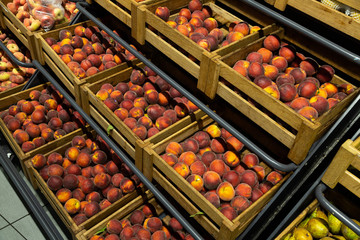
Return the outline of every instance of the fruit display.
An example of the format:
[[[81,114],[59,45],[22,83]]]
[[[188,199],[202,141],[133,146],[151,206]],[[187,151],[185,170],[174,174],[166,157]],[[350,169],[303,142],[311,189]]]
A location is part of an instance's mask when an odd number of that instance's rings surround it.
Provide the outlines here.
[[[115,85],[108,83],[104,83],[96,93],[96,97],[102,101],[120,120],[124,122],[127,127],[142,140],[144,140],[151,137],[175,123],[179,120],[196,111],[199,108],[195,105],[159,76],[149,68],[145,66],[143,69],[133,69],[128,82],[124,81],[119,82]]]
[[[37,69],[31,68],[27,68],[18,66],[5,54],[3,50],[0,50],[0,55],[1,59],[0,64],[0,93],[16,87],[24,83],[29,80],[36,70]],[[31,63],[30,52],[26,49],[21,48],[16,41],[8,37],[7,34],[0,31],[0,39],[19,61],[25,63]]]
[[[159,218],[156,210],[159,210],[151,203],[147,203],[129,214],[128,218],[118,219],[115,218],[110,220],[106,223],[106,227],[99,231],[88,239],[92,240],[99,239],[106,240],[135,239],[154,240],[159,239],[184,239],[189,240],[194,239],[191,235],[187,233],[183,227],[178,221],[177,219],[169,216]]]
[[[355,87],[350,84],[346,83],[339,85],[330,82],[335,74],[335,70],[329,65],[320,65],[313,59],[305,56],[297,51],[293,46],[281,41],[277,35],[268,35],[263,42],[263,46],[256,51],[250,52],[245,59],[238,60],[233,66],[233,69],[251,81],[273,97],[280,100],[304,117],[313,121],[333,107],[350,94],[354,92]]]
[[[17,103],[10,106],[5,110],[1,111],[0,115],[3,122],[11,133],[16,142],[24,153],[29,152],[46,144],[47,143],[63,137],[68,134],[81,127],[85,126],[85,122],[79,113],[72,108],[70,104],[55,87],[49,85],[41,90],[39,89],[30,91],[28,98],[18,100]]]
[[[36,31],[40,29],[49,30],[55,25],[67,22],[77,13],[76,4],[73,2],[67,1],[60,1],[26,0],[12,0],[14,1],[9,1],[6,5],[9,10],[21,21],[28,30],[32,32]]]
[[[56,201],[64,208],[63,212],[69,214],[76,225],[80,225],[95,215],[101,212],[112,205],[120,206],[128,201],[136,195],[135,190],[142,185],[137,177],[108,146],[99,136],[92,138],[86,138],[82,136],[75,136],[70,143],[64,146],[60,150],[50,152],[45,155],[41,154],[37,154],[31,160],[32,167],[39,173],[33,173],[44,181],[44,186],[52,191],[52,201]]]
[[[215,12],[207,5],[203,5],[200,0],[191,0],[188,4],[188,8],[182,8],[174,19],[169,20],[170,14],[170,10],[165,6],[158,7],[155,11],[155,15],[159,17],[166,22],[172,27],[199,45],[199,46],[208,51],[212,51],[225,46],[241,39],[248,35],[260,30],[260,26],[250,26],[247,22],[234,21],[227,26],[223,23],[220,22],[215,19]]]
[[[79,25],[74,28],[73,33],[66,29],[60,30],[56,39],[52,37],[46,37],[45,39],[46,43],[50,46],[78,79],[82,79],[96,74],[99,72],[112,68],[125,62],[135,59],[134,55],[132,54],[117,42],[104,31],[95,26],[85,26]],[[114,33],[118,34],[115,30]]]
[[[264,194],[283,179],[283,173],[277,171],[273,171],[261,162],[256,154],[250,152],[244,149],[244,144],[237,139],[224,129],[212,124],[202,131],[198,131],[193,135],[180,143],[172,141],[166,146],[165,151],[160,157],[170,166],[194,188],[202,194],[206,200],[207,200],[217,208],[230,220],[234,219],[259,199]]]
[[[298,224],[292,232],[286,234],[282,239],[285,240],[298,240],[303,239],[310,240],[314,239],[329,240],[352,240],[359,239],[360,237],[344,224],[339,220],[332,214],[323,210],[319,207],[308,214],[304,220]],[[353,219],[354,222],[360,226],[360,221]]]

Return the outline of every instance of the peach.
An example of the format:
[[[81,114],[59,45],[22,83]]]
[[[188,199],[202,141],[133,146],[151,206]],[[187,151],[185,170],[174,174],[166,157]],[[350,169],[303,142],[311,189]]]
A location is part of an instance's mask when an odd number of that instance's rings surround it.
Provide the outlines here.
[[[179,143],[175,142],[170,142],[167,146],[165,150],[167,154],[168,153],[171,153],[178,157],[179,156],[184,152],[182,147]]]
[[[229,43],[231,43],[239,40],[243,38],[245,36],[242,33],[238,32],[230,32],[227,37],[228,38],[226,38]]]
[[[101,89],[96,93],[96,97],[103,101],[105,101],[108,97],[109,99],[109,95],[110,95],[108,91],[105,89]]]
[[[253,171],[249,170],[245,170],[241,175],[241,181],[242,183],[246,183],[252,187],[254,187],[258,182],[257,174]]]
[[[239,22],[241,23],[236,24],[233,29],[234,32],[239,32],[243,34],[245,36],[249,34],[250,32],[250,28],[248,24],[249,23],[243,22]]]
[[[136,93],[137,92],[132,91],[129,91],[124,94],[124,99],[133,101],[138,97]]]
[[[261,49],[257,50],[258,53],[262,55],[262,63],[270,63],[271,60],[273,56],[273,53],[269,50],[263,47],[264,48],[259,48]]]
[[[107,232],[111,234],[120,234],[123,228],[119,220],[115,219],[111,219],[111,221],[110,219],[106,225]]]
[[[101,210],[101,211],[110,206],[112,204],[106,199],[102,199],[104,200],[100,201],[99,205]]]
[[[306,106],[297,111],[299,114],[303,116],[307,119],[311,121],[313,121],[318,118],[318,113],[316,109],[310,106]]]
[[[240,152],[242,149],[244,145],[243,143],[238,140],[238,139],[233,136],[231,136],[227,138],[226,141],[228,149],[233,151]]]
[[[189,166],[197,160],[197,156],[195,155],[196,154],[190,151],[186,151],[188,152],[183,152],[178,159],[178,162],[183,163],[184,163]]]
[[[284,102],[289,102],[293,100],[296,97],[297,93],[296,89],[294,85],[290,83],[285,83],[278,87],[280,94],[280,100]]]
[[[26,113],[28,115],[32,114],[32,111],[33,113],[35,107],[34,106],[30,101],[26,101],[22,103],[20,109],[20,111]],[[11,114],[11,111],[8,112]],[[15,115],[17,112],[14,114],[11,115]]]
[[[49,165],[55,164],[62,165],[63,161],[63,159],[62,155],[56,152],[54,152],[49,155],[47,160]]]
[[[97,150],[91,155],[91,159],[93,163],[98,164],[105,164],[107,161],[107,156],[105,152],[101,150]]]
[[[205,193],[204,197],[217,208],[221,207],[220,206],[220,199],[218,195],[214,192],[208,191],[210,192]]]
[[[60,176],[56,176],[56,175],[54,176],[49,176],[49,178],[47,180],[47,186],[48,186],[50,190],[55,191],[56,191],[62,188],[62,178]]]
[[[152,89],[151,89],[144,92],[144,97],[146,101],[150,104],[154,104],[158,102],[159,98],[159,94],[156,90]]]
[[[247,55],[246,60],[247,61],[250,63],[254,62],[263,63],[263,59],[262,54],[261,54],[257,52],[251,52]]]
[[[318,88],[314,82],[305,80],[306,81],[301,82],[298,87],[297,90],[298,93],[300,97],[310,98],[314,96],[315,96],[317,89]]]
[[[197,10],[201,10],[203,6],[202,5],[201,1],[197,0],[191,0],[188,5],[188,9],[192,12],[196,11]]]
[[[92,192],[86,195],[86,200],[87,202],[91,202],[94,201],[99,203],[101,199],[100,193],[95,191],[93,192]]]
[[[295,80],[293,76],[291,74],[281,73],[281,75],[280,73],[276,79],[276,83],[279,88],[282,84],[289,83],[293,85],[295,84]]]
[[[94,183],[91,179],[87,178],[83,179],[85,180],[80,181],[80,188],[84,194],[87,194],[94,191],[95,187]]]
[[[91,66],[92,68],[92,64],[89,60],[85,59],[81,61],[80,66],[84,71],[87,71]]]
[[[144,223],[144,228],[149,230],[152,233],[157,232],[155,231],[161,230],[163,226],[162,222],[159,218],[155,217],[150,217],[150,219],[149,217],[147,221],[146,219]]]
[[[136,119],[135,119],[131,117],[128,117],[123,120],[126,125],[131,129],[135,128],[137,126],[137,122]]]
[[[270,63],[276,67],[278,68],[279,72],[283,72],[288,66],[288,62],[287,61],[284,57],[280,56],[275,56],[271,59]]]
[[[48,171],[48,175],[51,176],[59,176],[61,177],[63,175],[64,171],[63,167],[57,164],[53,164],[49,166]]]
[[[199,27],[195,29],[193,33],[189,34],[190,39],[194,41],[195,42],[196,42],[201,39],[206,37],[206,35],[207,37],[209,33],[208,30],[204,27]]]
[[[338,92],[338,88],[333,84],[329,82],[325,82],[327,83],[323,83],[320,87],[320,88],[324,88],[326,91],[329,99],[330,98],[334,95],[334,94]]]
[[[203,175],[203,179],[205,188],[209,190],[212,190],[217,188],[221,182],[221,178],[219,174],[216,172],[210,170],[210,171],[205,172]]]
[[[173,167],[174,170],[184,178],[185,178],[190,174],[190,170],[188,166],[184,163],[177,162],[179,163],[176,163]]]
[[[74,221],[76,225],[79,225],[84,222],[88,219],[85,214],[81,213],[79,213],[73,217],[73,221]]]
[[[237,213],[237,212],[233,207],[229,206],[225,206],[220,209],[220,212],[231,221],[236,218],[238,214]]]
[[[72,194],[73,198],[75,198],[80,201],[83,201],[85,199],[85,195],[83,191],[79,188],[78,188],[74,190],[73,189]]]
[[[77,175],[71,174],[67,174],[63,179],[63,187],[70,190],[76,189],[79,183],[79,181],[77,177],[75,176]],[[50,166],[49,169],[50,171]]]
[[[251,204],[248,198],[241,196],[237,196],[232,199],[230,204],[237,212],[239,214],[249,207]]]
[[[229,170],[231,171],[227,171],[223,176],[223,181],[225,181],[231,183],[235,188],[240,182],[241,178],[239,173],[234,170]]]
[[[48,123],[49,128],[55,131],[56,130],[61,129],[63,125],[62,122],[59,118],[53,117],[53,119],[52,117]]]
[[[107,170],[105,166],[100,164],[96,164],[95,166],[91,167],[90,166],[91,170],[91,174],[90,177],[94,177],[99,174],[103,173],[107,173]],[[90,167],[86,167],[88,168]]]
[[[309,99],[302,97],[297,97],[299,98],[295,98],[290,104],[290,107],[296,111],[297,111],[306,106],[310,106]]]
[[[147,136],[147,131],[146,127],[145,127],[142,125],[136,125],[136,126],[132,128],[133,134],[134,132],[136,136],[137,135],[141,140],[145,140]],[[135,120],[136,122],[136,119]]]
[[[64,205],[66,211],[70,214],[74,214],[80,211],[80,201],[78,199],[74,198],[70,198],[69,201],[68,199]]]
[[[182,8],[179,12],[179,16],[183,16],[189,20],[191,19],[191,11],[187,8]]]
[[[273,187],[273,184],[268,181],[262,181],[264,182],[260,183],[259,188],[262,192],[264,194],[268,191]]]
[[[224,201],[231,201],[235,196],[235,192],[234,188],[231,183],[227,182],[223,182],[218,185],[216,192],[220,199]]]
[[[30,141],[28,141],[24,142],[21,146],[21,148],[24,153],[29,152],[35,149],[35,145],[34,143]]]
[[[257,76],[254,80],[254,83],[260,87],[262,88],[266,88],[268,86],[272,85],[273,82],[272,82],[270,78],[263,75],[259,75],[261,76]]]
[[[111,179],[109,175],[105,173],[99,173],[101,174],[97,174],[94,178],[94,185],[99,188],[102,189],[106,188],[110,183],[111,181]]]
[[[280,47],[281,41],[280,43],[280,38],[276,35],[270,35],[266,37],[263,42],[264,47],[269,50],[273,52],[279,49]]]
[[[332,80],[333,76],[335,71],[333,70],[331,66],[326,65],[327,67],[322,66],[316,70],[318,71],[316,73],[316,78],[322,83],[328,82]]]
[[[187,182],[191,184],[191,186],[193,186],[197,191],[201,191],[202,190],[204,186],[204,182],[201,176],[196,174],[191,174],[193,175],[188,176],[186,179]]]
[[[36,154],[31,160],[32,166],[37,169],[40,169],[46,165],[46,159],[44,155],[40,154]]]
[[[240,160],[238,156],[232,151],[228,151],[224,153],[222,159],[223,157],[223,161],[230,167],[235,167],[240,164]],[[214,161],[211,163],[212,165],[214,162]],[[211,165],[210,164],[210,169],[211,167]],[[217,161],[216,159],[215,161]]]
[[[332,97],[333,98],[341,100],[340,101],[346,98],[347,96],[347,94],[343,92],[337,92],[339,93],[335,93]]]
[[[254,188],[252,194],[251,201],[254,202],[258,199],[263,195],[263,192],[258,188]]]
[[[193,138],[198,142],[199,146],[199,148],[204,148],[210,145],[210,138],[209,133],[208,133],[205,131],[199,131],[193,135]],[[211,127],[209,130],[212,134],[217,135],[218,135],[217,131],[215,127]],[[220,134],[221,136],[221,132],[220,130]],[[214,126],[218,127],[215,125],[214,125]]]
[[[73,148],[74,147],[78,147],[76,148],[81,149],[85,147],[86,143],[86,141],[84,137],[80,136],[75,136],[72,140],[71,144]]]
[[[60,43],[56,44],[55,44],[50,47],[58,54],[60,54],[60,47],[61,49]]]
[[[61,189],[60,189],[56,192],[56,196],[59,201],[64,204],[65,203],[71,198],[72,198],[72,193],[69,189],[63,188]]]
[[[188,29],[185,25],[177,25],[176,28],[179,32],[186,36],[189,36],[189,32],[190,33]]]
[[[288,63],[292,62],[295,58],[296,54],[296,51],[294,47],[290,45],[284,45],[286,46],[282,46],[279,50],[279,56],[280,56],[284,57],[287,61]]]
[[[170,12],[168,8],[166,7],[158,7],[155,11],[155,15],[157,16],[166,22],[167,21],[169,20]]]
[[[218,27],[218,25],[217,21],[213,18],[209,17],[211,18],[206,18],[203,23],[204,27],[209,31],[207,32],[211,32],[214,29]]]
[[[70,39],[72,38],[72,34],[69,30],[63,29],[64,30],[60,30],[59,33],[59,39],[60,41],[67,38]]]
[[[355,91],[354,86],[350,84],[346,83],[344,83],[339,86],[338,87],[338,91],[341,92],[345,93],[345,94],[349,95]]]
[[[88,54],[87,60],[89,60],[92,64],[94,66],[98,68],[101,64],[102,62],[100,56],[95,54],[90,54],[89,56]]]
[[[250,64],[248,68],[248,75],[252,78],[254,79],[255,78],[261,75],[264,75],[265,71],[264,72],[264,68],[261,63],[257,62],[254,62],[250,63]]]
[[[210,51],[211,47],[210,43],[207,39],[203,38],[204,39],[199,39],[197,42],[198,45],[204,49],[208,51]]]
[[[126,177],[125,177],[121,180],[120,184],[120,188],[124,194],[126,194],[134,191],[135,189],[135,185],[133,181],[133,180],[130,179]]]
[[[311,76],[315,74],[318,68],[319,67],[317,63],[314,59],[310,58],[306,58],[305,60],[301,61],[299,66],[300,66],[301,70],[302,69],[306,72],[307,76]]]
[[[174,166],[178,161],[178,159],[174,154],[170,153],[166,153],[162,155],[161,154],[162,159],[171,166]]]
[[[218,137],[219,138],[212,139],[211,142],[211,150],[214,152],[218,154],[220,153],[224,153],[226,148],[226,143],[222,138]]]
[[[221,132],[220,128],[216,125],[213,124],[211,125],[210,126],[206,128],[206,132],[213,138],[219,137],[221,136]]]
[[[157,118],[155,124],[155,125],[160,131],[170,126],[171,124],[172,126],[172,122],[170,118],[165,116],[160,116],[162,117]]]
[[[182,25],[188,23],[188,19],[184,16],[179,15],[179,16],[176,17],[174,21],[177,25]]]
[[[273,65],[269,64],[263,64],[264,71],[264,75],[270,79],[274,81],[277,77],[279,73],[279,72],[278,68]]]
[[[139,118],[137,122],[137,124],[144,126],[147,130],[148,130],[153,127],[153,123],[150,118],[146,116],[143,116]]]
[[[326,98],[319,96],[315,96],[311,98],[310,98],[309,102],[311,107],[315,108],[318,113],[319,116],[326,112],[329,108],[329,104]]]
[[[203,176],[203,175],[206,171],[206,165],[201,161],[198,160],[196,161],[190,165],[190,168],[191,174],[196,174],[202,176]]]
[[[250,199],[252,195],[252,190],[251,186],[246,183],[242,183],[238,184],[235,188],[235,192],[236,196],[242,196],[248,199]]]
[[[100,208],[99,203],[95,201],[92,201],[87,204],[86,205],[84,208],[84,214],[89,218],[93,216],[99,212],[100,212]]]
[[[128,227],[123,227],[123,228],[120,234],[120,239],[133,239],[133,237],[135,234],[135,233],[132,227],[130,226],[126,226]]]
[[[82,152],[80,153],[79,153],[77,158],[76,161],[76,162],[79,166],[84,168],[85,167],[89,166],[91,162],[91,157],[88,153]]]
[[[78,165],[74,164],[72,164],[68,166],[65,170],[65,174],[69,174],[80,175],[81,173],[81,169]]]
[[[204,153],[201,157],[201,161],[208,167],[210,166],[211,162],[215,160],[216,159],[216,155],[215,153],[211,151],[208,151]]]
[[[303,69],[299,68],[295,68],[291,70],[289,74],[293,76],[296,84],[297,84],[303,81],[306,77],[306,73]]]
[[[105,99],[103,103],[112,111],[115,111],[119,107],[118,103],[115,99],[108,97],[109,98]]]
[[[30,138],[27,132],[26,132],[22,130],[15,130],[19,132],[15,134],[14,137],[16,141],[19,145],[21,145],[26,142],[30,140]]]

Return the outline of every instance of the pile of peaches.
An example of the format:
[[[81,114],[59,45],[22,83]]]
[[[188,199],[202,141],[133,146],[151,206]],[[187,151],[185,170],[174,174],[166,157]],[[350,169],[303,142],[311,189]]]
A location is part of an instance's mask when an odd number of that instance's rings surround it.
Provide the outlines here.
[[[261,28],[257,26],[250,27],[246,22],[234,22],[230,25],[228,34],[226,36],[226,32],[221,30],[219,25],[216,19],[212,17],[213,15],[211,8],[205,5],[203,6],[200,0],[191,0],[188,5],[188,8],[182,8],[179,12],[178,16],[173,20],[169,20],[170,10],[166,7],[158,7],[155,12],[155,15],[166,21],[169,25],[191,39],[200,46],[208,51],[212,51],[218,48],[219,46],[222,47],[241,39],[251,33],[258,31]]]
[[[62,23],[70,20],[71,17],[75,15],[78,11],[74,2],[66,1],[68,0],[63,1],[64,7],[61,7],[49,5],[41,0],[14,0],[7,4],[7,8],[22,22],[29,31],[36,31],[40,29],[40,27],[49,30],[53,26],[58,23]]]
[[[300,53],[292,46],[282,42],[277,35],[268,35],[263,42],[263,47],[254,52],[250,52],[247,56],[245,60],[239,60],[234,64],[233,69],[250,80],[263,89],[272,96],[280,100],[306,118],[313,121],[330,109],[354,91],[354,87],[350,84],[345,83],[338,86],[330,82],[335,74],[335,70],[330,65],[324,65],[320,66],[314,59],[307,57]]]
[[[223,128],[220,129],[217,125],[212,124],[203,131],[198,131],[191,137],[180,143],[176,142],[170,142],[167,146],[164,154],[160,156],[168,164],[182,177],[198,191],[211,203],[223,213],[231,221],[269,190],[283,178],[282,174],[277,171],[268,172],[259,160],[256,154],[246,151],[242,151],[244,145],[227,131]]]
[[[159,76],[146,66],[142,69],[134,69],[131,74],[129,82],[121,82],[114,86],[109,83],[103,84],[100,89],[96,94],[99,99],[103,101],[105,105],[113,111],[117,117],[123,121],[138,137],[143,140],[147,139],[178,121],[178,120],[197,110],[199,108],[195,105]]]
[[[75,75],[80,79],[91,76],[99,72],[116,66],[126,61],[135,60],[135,56],[118,43],[104,31],[100,31],[98,27],[94,26],[87,27],[77,26],[74,30],[74,37],[69,30],[63,30],[59,31],[59,41],[57,41],[53,38],[46,38],[45,40]],[[115,30],[114,33],[118,34]]]
[[[51,85],[41,91],[34,90],[29,93],[29,100],[21,99],[15,104],[11,106],[6,110],[0,112],[0,116],[18,144],[25,153],[30,151],[56,139],[60,138],[69,133],[85,125],[85,122],[79,113],[73,109],[68,101],[63,98],[62,94]]]
[[[181,239],[190,240],[194,239],[190,234],[186,233],[182,225],[178,222],[176,218],[170,218],[167,226],[159,217],[156,217],[156,213],[155,208],[152,204],[148,203],[143,206],[141,210],[140,209],[133,211],[129,217],[121,220],[115,219],[111,219],[106,225],[105,231],[97,235],[92,236],[89,240],[110,240],[131,239],[154,240],[177,239]]]
[[[22,84],[28,80],[34,73],[37,70],[33,68],[26,68],[19,66],[12,62],[10,58],[1,50],[0,53],[1,60],[0,63],[0,92],[2,92]],[[26,63],[30,63],[31,61],[28,56],[31,55],[27,49],[24,55],[18,45],[15,41],[7,37],[6,33],[2,33],[0,39],[19,61]]]
[[[60,203],[64,204],[64,208],[73,218],[74,222],[78,225],[109,206],[120,199],[125,195],[134,191],[136,186],[140,185],[140,181],[124,163],[121,163],[120,170],[117,164],[122,161],[108,146],[99,136],[93,141],[80,136],[75,136],[71,142],[71,147],[67,148],[64,154],[53,152],[47,158],[41,154],[35,155],[31,160],[32,164],[37,170],[47,185],[55,194]]]

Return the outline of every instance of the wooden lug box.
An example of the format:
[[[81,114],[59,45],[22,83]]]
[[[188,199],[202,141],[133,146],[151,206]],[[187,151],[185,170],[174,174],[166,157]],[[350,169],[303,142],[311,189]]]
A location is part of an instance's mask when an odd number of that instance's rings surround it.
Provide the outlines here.
[[[124,195],[119,199],[111,204],[111,205],[100,211],[80,224],[78,226],[75,222],[70,214],[66,210],[63,204],[59,200],[53,191],[48,187],[47,182],[43,179],[38,170],[33,167],[31,160],[26,161],[26,166],[29,172],[32,176],[33,183],[35,183],[51,205],[59,217],[73,236],[73,239],[77,239],[75,235],[84,229],[89,229],[118,210],[123,208],[125,206],[130,209],[134,209],[130,203],[135,199],[142,199],[141,194],[147,197],[152,196],[150,192],[145,190],[144,186],[139,186],[133,191]],[[67,149],[72,146],[71,141],[73,139],[69,139],[68,142],[59,147],[47,152],[47,153],[43,155],[47,158],[52,153],[56,152],[60,154],[64,157]],[[86,139],[95,139],[91,136],[96,136],[94,132],[88,132],[82,136]]]
[[[235,42],[231,43],[227,46],[221,47],[210,52],[201,47],[189,38],[184,35],[177,30],[173,28],[159,17],[155,15],[155,10],[159,7],[168,7],[171,15],[169,19],[174,20],[178,15],[181,8],[186,8],[189,2],[188,0],[178,0],[174,1],[168,0],[163,0],[147,6],[143,5],[138,8],[137,22],[135,26],[132,26],[132,34],[138,42],[143,44],[147,41],[156,48],[193,76],[196,78],[206,79],[209,73],[213,71],[209,66],[210,59],[222,56],[248,44],[253,41],[259,38],[261,34],[268,34],[278,28],[274,25],[267,25],[261,28],[262,31],[252,33]],[[243,22],[244,20],[230,13],[218,6],[216,1],[211,0],[207,0],[202,2],[211,8],[213,13],[213,18],[217,20],[219,29],[223,32],[225,37],[229,32],[229,24],[235,21]],[[199,85],[198,89],[204,89],[206,85]]]
[[[173,236],[170,238],[178,239],[176,233],[175,235],[169,223],[172,217],[168,214],[166,210],[162,207],[154,197],[146,199],[140,198],[142,197],[138,197],[132,201],[127,205],[115,212],[111,215],[90,229],[83,230],[77,235],[77,239],[82,240],[89,240],[92,236],[96,235],[105,237],[107,233],[105,229],[109,221],[115,219],[120,221],[126,219],[130,221],[130,217],[134,210],[142,210],[145,206],[150,207],[152,213],[152,217],[158,217],[162,222],[163,228],[167,234],[171,234]],[[147,218],[146,216],[143,225],[144,226]],[[181,230],[185,234],[185,230]]]
[[[346,188],[360,199],[360,181],[359,177],[352,173],[350,169],[353,168],[360,172],[360,136],[354,142],[350,138],[344,142],[340,148],[323,176],[322,180],[329,188],[334,188],[338,183]]]
[[[70,141],[75,136],[83,133],[83,130],[80,128],[60,138],[51,141],[35,149],[28,152],[24,152],[15,139],[12,132],[8,129],[6,125],[2,119],[0,119],[0,129],[4,135],[14,152],[17,156],[20,162],[25,175],[25,176],[29,178],[28,173],[25,167],[25,161],[31,158],[37,154],[45,153],[52,149],[56,148]],[[50,84],[42,84],[35,87],[16,93],[1,99],[0,104],[0,111],[6,110],[12,105],[16,105],[19,100],[24,99],[29,99],[29,93],[34,90],[40,91],[46,88]]]
[[[146,0],[142,1],[130,0],[95,0],[95,3],[96,2],[109,12],[116,17],[121,21],[131,28],[136,25],[136,23],[138,7],[142,5],[147,5],[155,2],[160,0]]]
[[[185,127],[206,114],[200,110],[196,110],[195,112],[191,113],[153,136],[144,140],[141,140],[120,118],[116,116],[114,112],[103,103],[96,95],[96,94],[100,89],[103,84],[109,83],[115,87],[120,82],[129,82],[129,79],[134,68],[130,67],[121,71],[118,73],[100,80],[91,84],[87,84],[82,87],[82,97],[88,104],[83,107],[85,111],[89,113],[106,131],[110,125],[118,131],[122,135],[115,137],[121,142],[117,142],[135,159],[135,165],[142,171],[143,162],[143,148],[150,143],[157,143],[161,141],[165,138],[178,131],[180,131]],[[145,66],[141,63],[136,66],[139,67]],[[108,134],[112,134],[111,130]]]
[[[145,148],[145,153],[143,164],[144,174],[147,178],[156,180],[173,198],[177,199],[178,203],[191,215],[193,215],[195,220],[209,233],[216,239],[236,239],[246,228],[281,186],[284,181],[292,174],[288,172],[280,181],[231,221],[224,215],[185,179],[166,162],[161,157],[169,143],[174,141],[179,143],[189,138],[195,133],[201,130],[205,131],[206,128],[215,122],[210,117],[205,116],[199,120],[190,124],[182,130],[164,139],[159,143],[150,145]],[[264,162],[259,163],[265,170],[265,175],[272,171]],[[240,159],[244,155],[250,151],[243,150],[238,153]]]
[[[39,30],[33,32],[26,28],[24,24],[8,9],[7,4],[13,1],[11,0],[4,0],[0,2],[1,11],[3,16],[2,17],[1,23],[14,33],[20,40],[22,39],[26,42],[23,42],[26,47],[30,50],[33,57],[38,61],[41,56],[41,47],[36,39],[36,35],[40,33],[45,32],[40,26]],[[53,29],[61,28],[67,26],[70,22],[64,22],[66,23],[56,24]]]
[[[0,99],[4,98],[4,97],[12,95],[21,91],[26,84],[31,78],[36,77],[36,74],[38,73],[35,73],[29,77],[27,75],[29,74],[24,74],[27,76],[24,78],[28,79],[28,80],[21,84],[16,85],[18,86],[13,87],[1,92],[0,90]],[[9,35],[9,31],[5,31],[6,35],[17,42],[15,43],[19,46],[20,52],[24,54],[24,56],[26,55],[26,51],[28,51],[28,50],[22,42],[23,41],[17,41],[20,39],[15,39],[16,35],[12,34]],[[8,70],[4,70],[0,71],[1,73],[4,72],[10,72],[10,69],[6,69]],[[16,65],[12,67],[18,67],[16,64],[12,63],[14,65]],[[2,55],[7,56],[5,52],[2,53],[4,54]],[[30,52],[31,58],[32,56]]]
[[[62,82],[66,82],[70,81],[73,85],[68,87],[74,89],[74,95],[77,102],[82,107],[82,102],[80,98],[80,86],[86,83],[92,83],[97,81],[105,77],[109,76],[129,67],[128,66],[139,61],[136,59],[129,62],[124,62],[116,66],[109,69],[106,69],[91,76],[86,77],[79,79],[70,69],[67,65],[50,46],[45,40],[45,39],[49,37],[53,38],[58,41],[59,37],[59,32],[62,30],[69,30],[74,36],[74,29],[78,26],[88,27],[91,26],[97,26],[90,20],[84,22],[61,28],[50,31],[46,33],[41,34],[38,38],[44,51],[43,56],[45,61],[53,70]]]
[[[352,37],[356,39],[360,40],[360,19],[356,20],[352,17],[345,14],[335,9],[316,0],[275,0],[273,6],[283,12],[287,6],[292,7],[322,22]],[[333,5],[339,5],[335,2],[346,5],[354,9],[359,12],[360,10],[360,2],[356,0],[336,0]]]
[[[312,144],[323,135],[330,126],[335,121],[351,102],[358,93],[360,89],[355,87],[355,91],[328,111],[313,121],[307,120],[284,103],[269,94],[250,80],[240,74],[231,67],[239,60],[245,59],[248,54],[261,48],[265,37],[263,37],[245,47],[218,59],[214,59],[211,66],[216,74],[214,78],[208,78],[205,84],[207,84],[206,95],[213,99],[217,95],[225,100],[282,143],[289,149],[288,158],[297,164],[301,163],[305,158]],[[330,82],[339,85],[348,82],[335,74]],[[283,30],[273,32],[286,41],[291,42],[291,39],[287,38]],[[285,128],[284,125],[279,123],[278,119],[284,122],[289,127]],[[257,106],[249,102],[248,97],[257,103]],[[229,83],[221,82],[222,78]],[[305,46],[301,45],[302,49]]]

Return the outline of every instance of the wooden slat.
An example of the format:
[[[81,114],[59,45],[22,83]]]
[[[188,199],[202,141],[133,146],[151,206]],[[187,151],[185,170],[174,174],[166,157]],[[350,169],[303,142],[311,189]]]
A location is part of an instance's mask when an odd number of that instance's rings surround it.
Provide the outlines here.
[[[109,0],[95,0],[98,4],[104,8],[121,21],[127,25],[127,26],[132,27],[131,21],[132,19],[131,15],[126,11],[120,7],[116,5],[116,4]]]
[[[351,7],[360,11],[360,2],[357,0],[337,0],[337,1],[342,3],[346,5]]]
[[[344,14],[338,11],[315,0],[288,0],[288,5],[293,7],[315,18],[316,19],[321,21],[334,28],[339,30],[356,39],[360,40],[360,22],[356,21],[351,17]],[[357,0],[357,8],[359,4]],[[275,5],[276,7],[276,2]]]
[[[345,187],[349,190],[359,198],[360,198],[360,179],[356,176],[350,172],[346,170],[344,175],[340,178],[339,183]]]
[[[221,97],[237,109],[245,114],[250,119],[272,135],[274,137],[284,144],[286,147],[291,148],[295,140],[295,135],[288,131],[287,129],[280,125],[274,120],[257,108],[237,94],[225,85],[219,82],[219,86],[217,92],[220,97]],[[267,122],[264,125],[264,119]]]
[[[4,22],[6,26],[24,45],[25,46],[29,49],[30,48],[28,40],[22,33],[21,35],[21,32],[16,28],[15,27],[8,18],[5,17],[4,20]]]
[[[319,203],[316,198],[315,200],[308,205],[290,224],[273,240],[283,240],[283,239],[285,236],[286,235],[294,230],[296,226],[302,222],[308,214],[312,212],[319,206]]]

